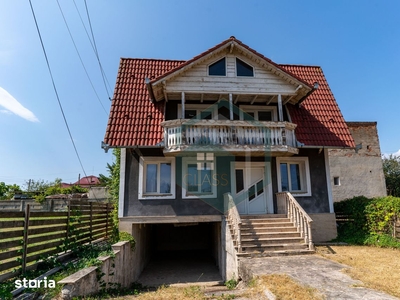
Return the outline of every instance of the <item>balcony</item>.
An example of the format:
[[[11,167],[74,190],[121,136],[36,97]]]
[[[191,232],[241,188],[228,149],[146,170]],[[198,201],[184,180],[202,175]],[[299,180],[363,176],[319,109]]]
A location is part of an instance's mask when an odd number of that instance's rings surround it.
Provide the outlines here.
[[[161,124],[164,128],[165,137],[164,154],[176,154],[185,151],[228,151],[237,154],[250,151],[251,155],[264,155],[268,153],[272,156],[290,156],[298,153],[294,131],[297,125],[292,123],[287,122],[223,120],[206,120],[184,119],[176,119],[162,122]]]

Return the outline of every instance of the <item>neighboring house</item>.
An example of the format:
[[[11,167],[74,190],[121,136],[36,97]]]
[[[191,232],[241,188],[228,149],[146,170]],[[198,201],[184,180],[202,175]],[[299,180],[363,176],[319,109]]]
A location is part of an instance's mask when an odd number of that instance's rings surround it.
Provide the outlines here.
[[[341,201],[355,196],[378,197],[387,196],[386,188],[381,154],[376,122],[346,122],[357,146],[357,150],[339,149],[333,149],[329,150],[329,158],[331,174],[331,179],[333,198],[334,202]]]
[[[100,182],[99,178],[93,175],[89,175],[81,178],[79,180],[74,183],[69,184],[67,183],[61,183],[61,187],[64,188],[66,188],[74,186],[79,186],[83,188],[89,188],[100,184]]]
[[[283,249],[297,237],[291,231],[287,241],[282,233],[281,244],[266,233],[256,232],[256,224],[276,218],[276,223],[287,211],[286,201],[293,196],[312,220],[312,241],[327,241],[337,236],[330,175],[328,149],[355,149],[355,143],[320,67],[278,64],[232,37],[187,61],[121,58],[107,129],[103,144],[103,149],[121,148],[121,169],[119,211],[120,229],[132,233],[138,244],[136,269],[139,274],[154,251],[179,250],[207,250],[215,259],[225,279],[235,272],[227,270],[229,265],[237,265],[237,257],[247,253],[251,247],[265,251],[268,243],[278,249]],[[242,219],[242,239],[234,226],[226,223],[227,199],[234,202]],[[307,224],[303,221],[294,228],[307,240],[307,233],[302,233]]]

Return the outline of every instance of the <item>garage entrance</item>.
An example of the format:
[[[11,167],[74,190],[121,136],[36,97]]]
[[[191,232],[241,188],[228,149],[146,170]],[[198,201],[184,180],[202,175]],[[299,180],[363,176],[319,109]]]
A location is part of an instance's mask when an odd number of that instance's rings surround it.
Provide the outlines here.
[[[198,223],[152,224],[151,226],[150,248],[151,254],[150,259],[139,278],[139,282],[146,286],[155,286],[186,283],[195,284],[204,284],[215,285],[222,282],[222,278],[219,271],[220,241],[220,222],[202,222]]]

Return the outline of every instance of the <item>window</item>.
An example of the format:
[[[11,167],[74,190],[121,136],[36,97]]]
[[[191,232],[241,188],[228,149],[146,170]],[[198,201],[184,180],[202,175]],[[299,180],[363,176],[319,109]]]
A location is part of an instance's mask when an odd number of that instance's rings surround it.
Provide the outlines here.
[[[243,120],[248,120],[269,121],[276,121],[277,119],[277,107],[273,106],[263,106],[245,105],[241,105],[240,108],[240,119]]]
[[[181,160],[183,161],[182,168],[183,168],[182,175],[182,194],[183,198],[216,198],[216,188],[217,184],[215,172],[214,153],[197,153],[197,157],[185,157]]]
[[[309,169],[308,158],[306,157],[299,157],[285,158],[277,157],[278,187],[279,192],[286,191],[299,196],[311,196],[311,186]]]
[[[170,199],[175,198],[175,163],[174,158],[154,157],[141,157],[139,168],[139,199],[161,198],[166,198]]]
[[[237,76],[241,76],[254,77],[254,74],[253,67],[249,65],[241,60],[237,58],[236,59],[236,70]]]
[[[208,74],[212,76],[226,76],[226,60],[227,59],[223,58],[222,59],[208,66]]]
[[[215,111],[214,107],[210,107],[209,105],[199,104],[186,104],[185,107],[185,119],[214,119]],[[178,113],[179,119],[182,115],[182,106],[180,103],[178,106]]]
[[[338,177],[334,177],[334,185],[336,186],[340,186],[340,178]]]

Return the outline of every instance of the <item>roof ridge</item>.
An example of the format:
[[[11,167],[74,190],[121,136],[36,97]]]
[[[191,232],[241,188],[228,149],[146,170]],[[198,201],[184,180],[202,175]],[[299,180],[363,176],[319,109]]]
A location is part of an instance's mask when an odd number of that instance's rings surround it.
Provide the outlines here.
[[[136,58],[124,57],[120,57],[120,59],[127,60],[134,60],[151,61],[156,61],[173,62],[186,62],[186,60],[181,60],[167,59],[151,58]]]
[[[296,64],[277,64],[280,66],[286,66],[301,67],[307,67],[318,68],[322,69],[322,67],[318,65],[312,65]]]

